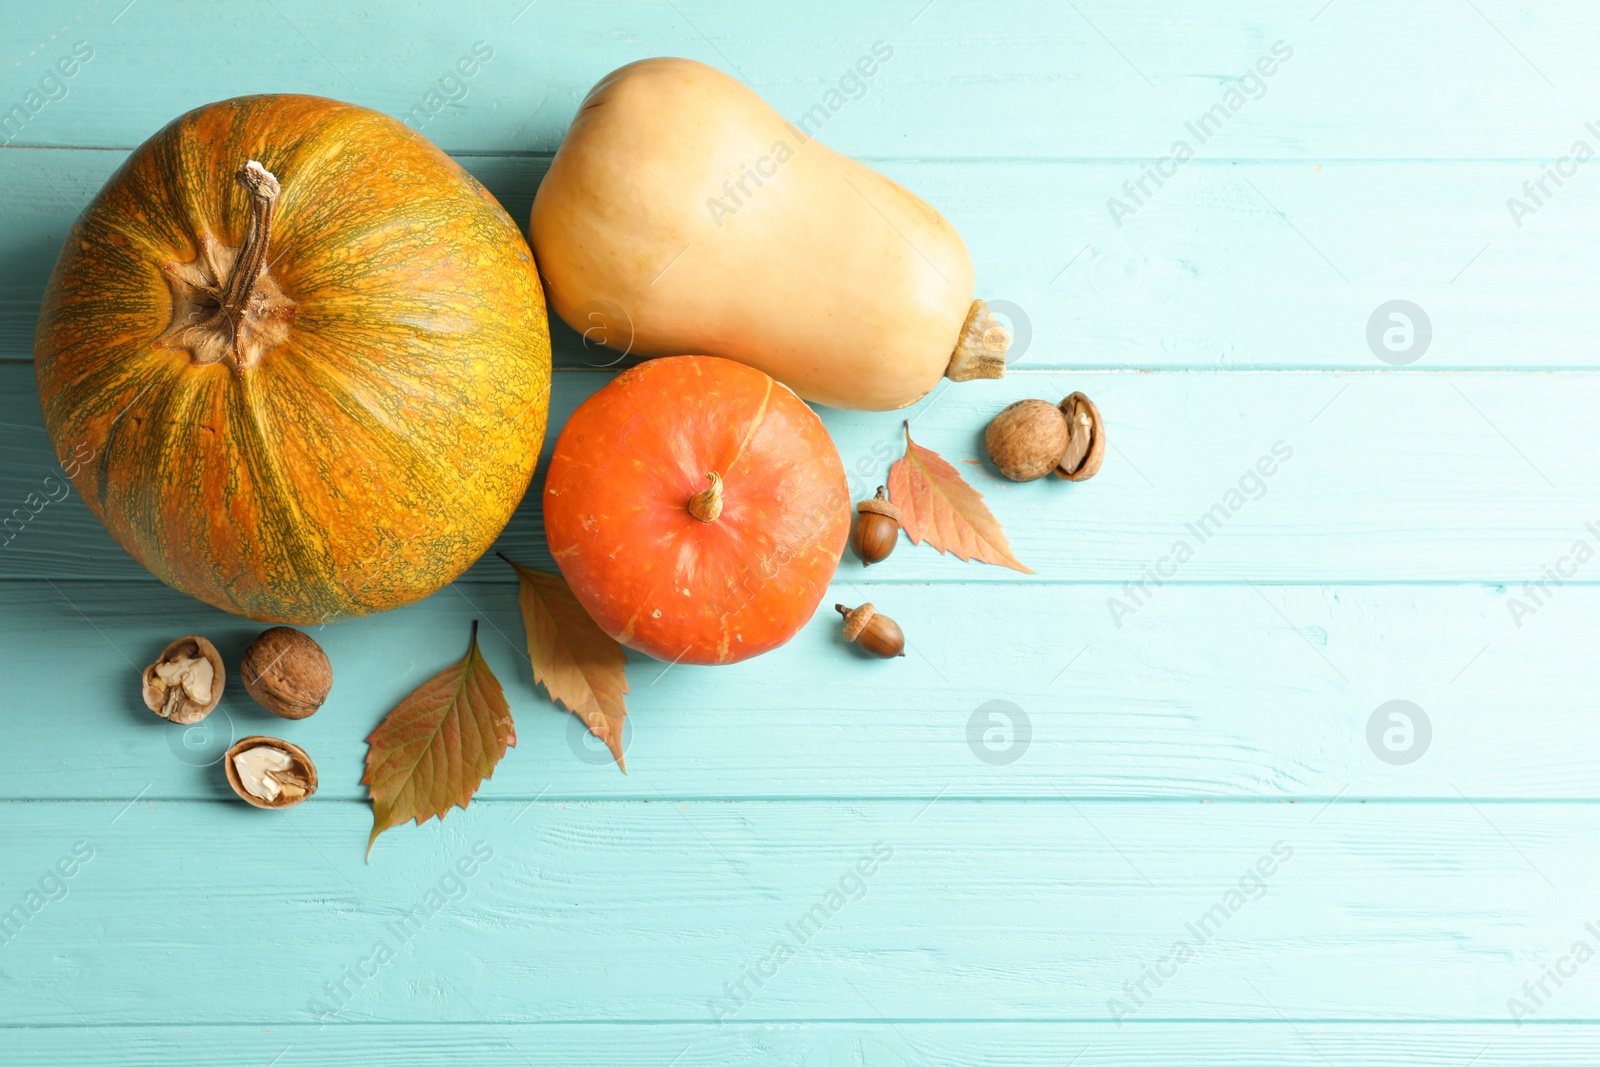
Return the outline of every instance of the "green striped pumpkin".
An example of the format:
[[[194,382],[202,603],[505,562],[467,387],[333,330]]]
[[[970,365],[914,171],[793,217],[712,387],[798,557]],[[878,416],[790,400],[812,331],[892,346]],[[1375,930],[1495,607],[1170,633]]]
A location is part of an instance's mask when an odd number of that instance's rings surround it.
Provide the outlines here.
[[[530,481],[545,429],[551,359],[544,299],[532,256],[518,229],[487,191],[421,135],[372,110],[316,97],[266,94],[215,103],[183,115],[136,150],[72,227],[47,289],[36,334],[36,368],[46,427],[84,500],[120,543],[164,583],[230,612],[265,621],[303,624],[370,614],[412,602],[448,584],[484,552],[510,518]]]

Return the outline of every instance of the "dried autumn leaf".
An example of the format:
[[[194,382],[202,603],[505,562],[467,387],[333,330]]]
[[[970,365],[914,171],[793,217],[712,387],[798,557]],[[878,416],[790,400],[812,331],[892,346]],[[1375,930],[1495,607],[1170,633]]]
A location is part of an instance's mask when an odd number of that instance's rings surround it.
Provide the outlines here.
[[[629,692],[625,674],[626,654],[619,644],[603,632],[584,609],[561,576],[517,565],[502,554],[501,558],[514,567],[520,579],[519,599],[526,630],[528,650],[536,681],[544,686],[552,699],[566,706],[610,749],[620,769],[627,773],[621,742],[626,711],[623,695]]]
[[[483,780],[489,777],[509,746],[516,741],[511,714],[501,687],[482,656],[477,641],[478,622],[474,619],[467,657],[418,687],[388,715],[368,737],[369,750],[363,784],[368,785],[373,807],[373,824],[367,851],[382,831],[413,818],[418,825],[432,817],[443,818],[452,805],[465,808]]]
[[[965,561],[973,560],[1008,567],[1028,574],[1035,573],[1014,557],[1000,525],[984,504],[981,495],[963,480],[958,472],[938,454],[913,442],[906,425],[907,453],[892,465],[888,477],[889,498],[900,508],[902,526],[914,544],[927,543],[942,553],[948,552]]]

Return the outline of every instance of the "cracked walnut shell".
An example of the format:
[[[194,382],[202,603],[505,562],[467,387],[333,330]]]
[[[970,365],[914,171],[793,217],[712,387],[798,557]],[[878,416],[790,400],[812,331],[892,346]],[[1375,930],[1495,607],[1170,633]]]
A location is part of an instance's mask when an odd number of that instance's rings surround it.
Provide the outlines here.
[[[296,805],[315,793],[317,786],[317,772],[308,755],[300,747],[280,739],[262,736],[250,736],[231,746],[223,760],[228,783],[238,796],[253,806],[266,809],[279,809]]]
[[[1099,471],[1106,446],[1104,426],[1097,408],[1082,392],[1074,392],[1055,405],[1034,398],[1013,402],[994,417],[985,431],[985,446],[998,472],[1011,481],[1032,481],[1052,472],[1067,481],[1085,481]]]
[[[187,726],[201,721],[218,705],[224,689],[226,669],[216,647],[204,637],[189,635],[172,642],[157,660],[144,670],[142,677],[142,695],[147,707],[161,717]]]
[[[1080,392],[1074,392],[1062,400],[1058,406],[1068,430],[1068,445],[1054,471],[1059,477],[1072,481],[1085,481],[1099,471],[1102,462],[1106,444],[1104,428],[1098,408],[1087,396]]]

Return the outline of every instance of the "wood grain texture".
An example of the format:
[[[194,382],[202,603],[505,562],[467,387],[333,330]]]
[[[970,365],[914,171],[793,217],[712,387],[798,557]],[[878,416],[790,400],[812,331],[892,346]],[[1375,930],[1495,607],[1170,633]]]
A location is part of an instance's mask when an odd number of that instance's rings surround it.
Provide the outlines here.
[[[451,1026],[344,1024],[322,1028],[303,1024],[260,1026],[102,1026],[88,1028],[17,1028],[0,1032],[0,1044],[28,1062],[60,1062],[89,1067],[211,1067],[218,1063],[270,1063],[274,1056],[303,1067],[345,1067],[353,1061],[381,1066],[459,1061],[482,1067],[662,1067],[732,1067],[758,1063],[794,1067],[841,1064],[875,1067],[997,1067],[1075,1061],[1075,1067],[1393,1067],[1473,1063],[1475,1067],[1506,1067],[1537,1062],[1542,1067],[1591,1067],[1596,1036],[1592,1025],[1464,1026],[1441,1024],[1343,1023],[1331,1025],[1261,1019],[1250,1025],[1207,1023],[1102,1024],[1098,1023],[935,1023],[872,1019],[823,1023],[631,1024],[562,1024],[476,1023]]]
[[[13,764],[0,781],[0,797],[16,800],[228,797],[215,761],[231,740],[257,733],[282,736],[308,749],[322,772],[318,799],[360,800],[366,734],[413,688],[453,661],[472,618],[481,618],[484,654],[506,690],[520,739],[479,795],[488,798],[836,797],[1225,798],[1538,798],[1600,797],[1600,754],[1589,744],[1600,668],[1588,652],[1600,642],[1600,588],[1571,586],[1517,629],[1498,590],[1476,586],[1170,587],[1118,631],[1099,587],[988,586],[980,597],[951,586],[836,587],[839,596],[873,600],[908,632],[908,657],[887,664],[855,655],[842,641],[837,616],[826,606],[789,645],[753,662],[696,668],[630,657],[625,777],[574,716],[555,707],[533,683],[513,586],[461,582],[399,613],[314,630],[336,668],[329,702],[312,718],[287,724],[255,706],[240,684],[236,665],[259,627],[196,604],[154,583],[51,582],[0,582],[0,638],[15,669],[19,704],[6,729]],[[175,635],[193,631],[213,639],[232,672],[220,709],[191,732],[158,720],[138,700],[138,671]],[[1383,763],[1368,746],[1367,723],[1379,705],[1397,698],[1418,703],[1433,726],[1423,758],[1405,767]],[[21,668],[48,661],[72,666],[47,680]],[[1020,744],[1011,763],[985,763],[979,750],[1008,754]],[[953,595],[962,597],[960,626],[947,623]]]
[[[911,416],[916,440],[957,466],[985,496],[1017,556],[1045,581],[1102,582],[1118,592],[1126,582],[1305,582],[1322,583],[1464,581],[1514,584],[1535,581],[1581,537],[1600,545],[1584,524],[1600,520],[1600,426],[1590,416],[1600,383],[1596,372],[1416,374],[1035,372],[991,382],[948,384],[907,413],[820,412],[841,453],[854,500],[870,496],[904,448],[902,420]],[[131,579],[143,577],[76,498],[41,505],[60,493],[46,482],[62,473],[51,460],[26,366],[0,366],[0,424],[12,427],[0,442],[0,525],[12,538],[0,548],[0,576]],[[1109,451],[1102,471],[1087,483],[1007,483],[987,464],[982,429],[1001,408],[1024,396],[1057,400],[1077,388],[1095,399],[1105,420]],[[852,583],[930,581],[990,583],[1016,579],[1006,568],[966,564],[905,540],[890,559],[866,571],[848,557],[839,575]],[[549,568],[539,494],[529,493],[495,547],[521,563]],[[610,375],[599,370],[555,374],[549,423],[556,427]],[[510,569],[490,554],[467,572],[473,580],[515,581]],[[541,485],[554,441],[548,439],[533,485]],[[1577,568],[1569,578],[1594,582],[1600,572]],[[1193,555],[1178,563],[1180,540]]]
[[[1592,285],[1600,187],[1587,167],[1546,177],[1579,140],[1600,147],[1596,9],[1513,0],[1176,5],[949,0],[788,6],[727,0],[211,5],[194,0],[47,0],[8,11],[0,41],[0,727],[0,1062],[112,1064],[745,1064],[1393,1067],[1594,1064],[1600,1039],[1592,960],[1560,985],[1548,978],[1590,930],[1600,813],[1594,725],[1600,574],[1574,544],[1600,547],[1600,363]],[[630,658],[629,775],[532,685],[509,568],[494,560],[410,609],[316,631],[336,666],[332,698],[313,719],[284,723],[253,707],[235,677],[211,728],[189,733],[157,721],[136,700],[135,671],[180,632],[210,634],[233,666],[257,627],[180,597],[143,574],[70,494],[45,443],[30,361],[40,293],[69,224],[131,148],[185,109],[244,92],[295,91],[341,97],[410,121],[482,180],[519,223],[581,97],[605,71],[646,55],[689,55],[737,75],[798,121],[881,39],[895,54],[827,115],[820,140],[881,170],[939,208],[966,238],[979,282],[1020,334],[1008,379],[946,388],[911,412],[915,434],[974,480],[1036,578],[954,561],[906,543],[869,573],[847,560],[832,591],[876,603],[905,626],[912,654],[889,665],[853,657],[824,616],[771,656],[727,668],[689,668]],[[386,834],[363,866],[362,737],[406,692],[454,658],[470,618],[510,699],[520,738],[469,811]],[[1079,390],[1100,403],[1112,446],[1101,474],[1083,485],[1002,483],[982,462],[981,427],[1009,401]],[[259,813],[233,799],[214,761],[218,745],[255,731],[289,737],[318,760],[322,790],[289,813]],[[823,413],[859,499],[900,453],[900,416]],[[759,988],[743,976],[881,840],[894,854]],[[555,323],[552,429],[609,376],[612,358]],[[1374,309],[1396,298],[1418,303],[1433,329],[1423,358],[1394,370],[1368,344]],[[1383,763],[1367,740],[1373,712],[1399,698],[1425,709],[1433,736],[1416,763]],[[1230,917],[1199,955],[1154,989],[1146,971],[1220,901]],[[497,547],[548,568],[537,493],[530,493]],[[1226,894],[1280,840],[1295,851],[1233,915]],[[1281,40],[1292,53],[1229,110],[1227,91]],[[1019,760],[992,761],[1021,711],[1032,735]],[[1112,1002],[1143,979],[1150,1001],[1118,1027]],[[710,1005],[744,980],[750,1001],[718,1027]],[[1519,1027],[1507,1001],[1543,980],[1537,1012]],[[58,85],[41,82],[81,41],[94,53]],[[1294,452],[1257,486],[1247,475],[1281,441]],[[1196,154],[1180,167],[1162,164],[1182,139]]]
[[[383,838],[364,865],[365,807],[316,799],[270,816],[239,803],[98,802],[9,804],[2,836],[18,899],[81,840],[94,855],[5,943],[0,987],[12,1025],[82,1025],[72,1000],[102,1024],[441,1023],[656,1020],[957,1019],[973,1020],[1268,1019],[1510,1021],[1506,999],[1593,932],[1592,855],[1600,845],[1600,804],[1498,805],[1489,816],[1465,803],[1212,804],[923,801],[481,803],[444,821]],[[1196,953],[1137,1006],[1123,987],[1166,958],[1182,940]],[[1582,1021],[1591,1005],[1576,979],[1537,1012],[1539,1021]],[[188,997],[199,953],[219,961],[205,972],[207,996]],[[767,974],[760,986],[742,977],[745,967]]]
[[[412,0],[396,11],[294,0],[218,13],[193,0],[176,10],[230,39],[251,39],[257,61],[245,64],[229,50],[199,51],[157,14],[109,0],[53,0],[13,16],[5,50],[9,95],[19,99],[73,39],[89,40],[97,55],[71,82],[67,99],[45,106],[13,139],[18,144],[131,146],[172,117],[200,103],[269,88],[354,99],[396,116],[411,116],[444,148],[477,151],[554,149],[589,86],[615,67],[651,55],[685,55],[736,73],[794,120],[835,90],[875,40],[884,40],[895,53],[859,90],[848,82],[826,127],[829,143],[850,155],[982,158],[1128,158],[1162,154],[1280,39],[1294,52],[1213,138],[1216,148],[1241,158],[1542,159],[1565,148],[1593,114],[1582,105],[1600,92],[1588,45],[1600,29],[1600,14],[1582,5],[1500,0],[1474,7],[1436,0],[1399,7],[1358,2],[1285,6],[1265,0],[1237,0],[1202,8],[1093,2],[1064,10],[1050,0],[1019,0],[999,12],[982,0],[795,6],[712,0],[674,6],[646,0],[594,0],[527,7],[524,0],[461,7],[441,0]],[[461,89],[441,81],[480,39],[496,53]],[[182,71],[182,77],[151,81],[150,70]]]
[[[1526,180],[1542,177],[1538,162],[1243,162],[1200,157],[1186,165],[1119,226],[1106,205],[1145,173],[1140,159],[1084,162],[896,160],[874,164],[940,210],[960,231],[974,258],[979,295],[996,302],[1018,335],[1013,368],[1386,368],[1367,344],[1367,324],[1378,305],[1400,297],[1421,305],[1433,326],[1433,341],[1413,369],[1599,367],[1594,305],[1551,279],[1580,279],[1588,267],[1588,234],[1600,227],[1600,185],[1575,178],[1519,227],[1505,206]],[[6,241],[0,249],[0,359],[29,359],[38,300],[68,225],[125,156],[125,151],[0,150],[0,188],[6,189]],[[519,225],[525,225],[548,156],[462,154],[457,159],[492,191]],[[617,357],[609,350],[585,347],[577,335],[556,321],[553,340],[558,366],[610,366]]]

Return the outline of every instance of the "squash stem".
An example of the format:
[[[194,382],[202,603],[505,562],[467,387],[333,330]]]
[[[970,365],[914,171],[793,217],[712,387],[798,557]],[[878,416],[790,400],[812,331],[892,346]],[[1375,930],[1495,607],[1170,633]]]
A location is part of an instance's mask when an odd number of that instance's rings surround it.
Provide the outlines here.
[[[248,306],[258,281],[266,269],[271,227],[281,186],[276,177],[259,163],[252,160],[241,166],[234,179],[250,193],[251,211],[248,231],[228,278],[221,302],[213,321],[219,325],[223,320],[230,324],[236,339],[239,316]]]
[[[1011,341],[1011,334],[995,317],[984,300],[974,300],[969,311],[945,374],[951,380],[960,382],[978,379],[997,379],[1003,377],[1006,365],[1006,354]]]
[[[704,522],[713,522],[720,516],[723,506],[723,482],[719,473],[714,471],[707,474],[707,478],[710,484],[708,488],[693,495],[688,502],[688,510],[693,517]]]
[[[269,245],[280,184],[259,162],[249,161],[236,172],[235,179],[250,195],[250,214],[247,235],[227,266],[226,249],[206,230],[196,233],[197,256],[193,261],[162,263],[172,300],[172,318],[166,330],[155,341],[156,347],[187,350],[195,367],[224,362],[240,377],[257,364],[264,354],[287,339],[297,308],[268,270]]]

